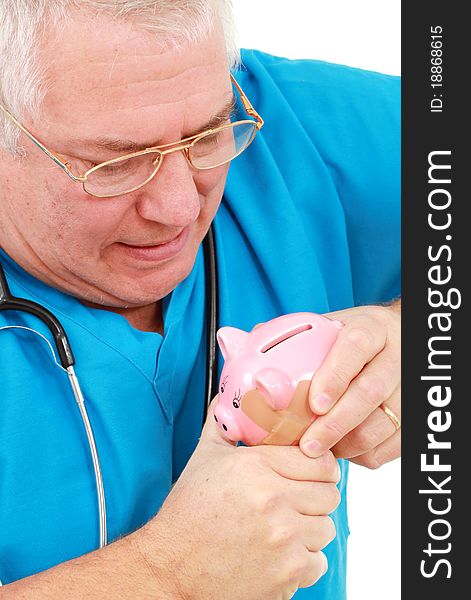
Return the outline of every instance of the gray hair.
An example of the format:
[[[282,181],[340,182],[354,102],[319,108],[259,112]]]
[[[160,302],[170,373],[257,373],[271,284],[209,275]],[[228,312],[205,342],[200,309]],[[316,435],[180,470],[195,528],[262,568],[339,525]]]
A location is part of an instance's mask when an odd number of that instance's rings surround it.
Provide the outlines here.
[[[231,0],[0,0],[0,103],[19,119],[26,114],[37,115],[45,92],[45,67],[39,58],[41,41],[48,28],[58,28],[67,18],[73,10],[91,11],[95,14],[101,12],[119,19],[132,18],[145,29],[154,32],[161,46],[178,48],[186,42],[195,42],[204,38],[210,30],[216,18],[220,20],[223,26],[229,67],[234,68],[239,64],[240,57],[236,39]],[[0,146],[13,153],[18,153],[18,128],[0,113]]]

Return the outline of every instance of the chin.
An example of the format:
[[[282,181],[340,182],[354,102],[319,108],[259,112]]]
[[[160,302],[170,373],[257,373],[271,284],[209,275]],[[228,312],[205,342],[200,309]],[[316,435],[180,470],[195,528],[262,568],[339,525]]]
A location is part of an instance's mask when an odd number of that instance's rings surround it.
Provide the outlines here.
[[[163,265],[159,265],[154,269],[150,270],[145,274],[138,272],[132,275],[128,275],[119,277],[119,282],[110,289],[110,281],[106,282],[109,292],[114,296],[121,301],[119,306],[143,306],[160,300],[174,290],[192,271],[196,257],[196,250],[190,252],[189,249],[181,256],[177,260],[171,261],[167,264]]]
[[[172,291],[191,273],[205,231],[201,231],[201,227],[195,227],[190,233],[185,245],[177,255],[167,261],[157,262],[134,260],[129,260],[118,253],[113,252],[102,258],[94,277],[83,278],[93,286],[93,295],[100,297],[100,304],[117,307],[136,307],[146,305],[157,301],[168,295]],[[97,298],[88,298],[88,301],[97,302]]]

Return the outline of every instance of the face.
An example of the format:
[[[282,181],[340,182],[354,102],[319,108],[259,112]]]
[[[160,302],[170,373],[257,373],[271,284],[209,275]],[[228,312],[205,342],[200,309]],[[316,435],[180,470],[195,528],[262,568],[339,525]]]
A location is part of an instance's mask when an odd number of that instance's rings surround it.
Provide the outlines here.
[[[182,152],[167,155],[154,179],[141,189],[119,197],[100,199],[87,194],[22,134],[26,157],[20,160],[0,153],[0,178],[2,185],[0,208],[0,245],[24,268],[47,283],[88,301],[115,307],[140,307],[160,299],[177,286],[191,271],[198,248],[208,229],[222,197],[228,166],[198,172],[190,166]],[[74,174],[81,175],[95,164],[126,154],[122,141],[133,142],[138,149],[175,142],[205,129],[207,125],[230,101],[232,93],[222,34],[218,26],[204,41],[176,50],[159,48],[153,35],[131,25],[96,19],[92,22],[75,20],[43,50],[50,84],[38,120],[24,120],[24,125],[49,148],[71,165]],[[105,138],[120,141],[114,149],[97,144]]]

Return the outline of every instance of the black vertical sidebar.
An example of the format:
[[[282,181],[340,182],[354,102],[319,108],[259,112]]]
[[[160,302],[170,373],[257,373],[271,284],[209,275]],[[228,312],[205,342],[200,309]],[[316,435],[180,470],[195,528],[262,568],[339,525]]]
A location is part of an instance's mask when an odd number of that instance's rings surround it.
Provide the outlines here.
[[[468,543],[471,537],[470,511],[471,507],[471,334],[469,311],[469,279],[471,275],[471,227],[470,100],[467,96],[471,74],[470,24],[464,15],[462,3],[432,1],[402,3],[402,63],[403,85],[402,107],[403,180],[402,191],[403,213],[403,372],[402,551],[402,599],[452,600],[471,597],[468,573],[470,574]]]

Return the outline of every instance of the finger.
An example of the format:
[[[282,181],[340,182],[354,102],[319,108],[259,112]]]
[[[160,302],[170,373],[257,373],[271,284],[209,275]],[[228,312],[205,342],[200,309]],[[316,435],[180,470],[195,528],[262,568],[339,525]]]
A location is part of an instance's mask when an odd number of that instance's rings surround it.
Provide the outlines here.
[[[399,429],[395,434],[375,448],[367,453],[350,459],[350,461],[370,469],[375,469],[401,456],[401,432]]]
[[[349,321],[340,332],[336,341],[323,363],[314,376],[309,391],[309,400],[312,411],[317,414],[326,414],[345,392],[352,380],[358,375],[365,365],[369,362],[384,348],[387,338],[387,331],[385,325],[378,326],[377,320],[367,315],[363,315]]]
[[[396,433],[396,427],[392,421],[385,413],[383,409],[379,407],[372,412],[367,418],[337,443],[332,447],[332,451],[337,458],[351,458],[366,453],[380,445],[384,441]],[[387,402],[387,406],[395,406],[394,398],[399,395],[399,387]],[[400,409],[395,409],[394,412],[399,419]]]
[[[300,446],[303,452],[310,456],[318,456],[335,445],[345,436],[367,418],[379,405],[390,397],[398,384],[398,374],[399,370],[396,358],[392,357],[390,353],[382,352],[364,368],[358,377],[354,379],[341,399],[326,415],[318,417],[303,435],[300,442]]]
[[[340,495],[339,491],[335,485],[331,483],[317,482],[307,482],[289,481],[286,488],[288,493],[289,503],[293,509],[301,515],[316,516],[328,515],[336,509],[340,501]]]
[[[401,387],[399,384],[392,396],[386,401],[382,403],[380,407],[383,411],[386,417],[388,417],[397,429],[397,425],[396,419],[398,420],[400,425],[401,420],[402,416],[401,412]],[[397,419],[391,418],[387,413],[385,409],[389,409]]]
[[[340,476],[340,468],[332,452],[328,451],[319,457],[314,459],[306,456],[297,446],[282,447],[274,446],[263,448],[259,448],[269,459],[271,468],[278,474],[287,479],[312,482],[317,481],[331,483],[338,483]]]
[[[309,587],[316,583],[328,570],[328,563],[327,558],[323,552],[319,551],[317,552],[309,552],[307,559],[306,566],[298,584],[299,589]]]
[[[307,549],[312,552],[321,550],[327,546],[336,536],[336,528],[334,522],[330,516],[320,516],[314,517],[301,515],[301,527],[303,542]]]

